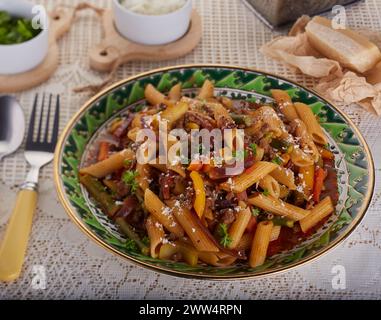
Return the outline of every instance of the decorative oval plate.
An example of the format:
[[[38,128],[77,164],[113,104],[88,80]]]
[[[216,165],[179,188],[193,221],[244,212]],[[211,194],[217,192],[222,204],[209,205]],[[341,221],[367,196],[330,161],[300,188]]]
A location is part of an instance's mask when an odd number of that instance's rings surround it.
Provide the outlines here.
[[[166,68],[145,73],[122,81],[101,92],[85,104],[69,123],[61,136],[56,152],[54,175],[59,197],[69,216],[89,237],[108,250],[148,268],[173,275],[197,278],[224,279],[233,279],[257,277],[286,270],[312,260],[322,255],[342,241],[352,232],[362,219],[370,202],[374,186],[374,166],[368,146],[358,129],[341,111],[315,93],[288,80],[259,71],[230,66],[206,65],[191,65]],[[309,239],[291,250],[276,255],[270,258],[260,267],[253,269],[244,264],[227,267],[219,267],[202,266],[192,267],[182,263],[155,259],[127,250],[125,237],[121,234],[111,220],[104,215],[90,199],[78,181],[78,169],[86,156],[92,141],[102,129],[116,117],[130,108],[139,108],[144,102],[144,88],[149,82],[162,92],[166,92],[176,83],[181,82],[185,93],[190,95],[198,90],[207,78],[214,82],[218,94],[228,96],[233,99],[261,99],[271,101],[269,89],[282,89],[287,91],[294,100],[308,104],[319,119],[329,138],[331,147],[336,156],[340,197],[336,212],[319,231]]]

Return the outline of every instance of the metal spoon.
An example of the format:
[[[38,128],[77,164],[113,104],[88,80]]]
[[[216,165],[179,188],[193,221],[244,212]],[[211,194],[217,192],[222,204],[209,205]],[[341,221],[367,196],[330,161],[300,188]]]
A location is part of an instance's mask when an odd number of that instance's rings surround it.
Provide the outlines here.
[[[25,129],[25,120],[23,111],[19,103],[14,97],[10,96],[0,96],[0,161],[6,156],[14,152],[18,149],[22,142],[24,137]]]

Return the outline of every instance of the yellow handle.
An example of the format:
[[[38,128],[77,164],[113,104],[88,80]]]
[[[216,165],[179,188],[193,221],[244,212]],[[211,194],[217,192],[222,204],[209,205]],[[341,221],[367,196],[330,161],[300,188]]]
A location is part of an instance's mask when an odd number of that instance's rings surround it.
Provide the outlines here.
[[[21,272],[27,247],[29,235],[31,230],[32,222],[37,203],[37,192],[29,190],[21,190],[18,194],[15,207],[6,230],[5,236],[0,246],[0,281],[12,281],[18,278]]]

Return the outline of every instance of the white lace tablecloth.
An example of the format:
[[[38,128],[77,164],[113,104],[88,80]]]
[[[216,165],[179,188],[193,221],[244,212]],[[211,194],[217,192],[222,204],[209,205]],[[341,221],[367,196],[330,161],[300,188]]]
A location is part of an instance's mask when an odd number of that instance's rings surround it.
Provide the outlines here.
[[[69,219],[57,199],[52,180],[52,165],[42,170],[41,178],[40,199],[22,275],[17,281],[9,284],[0,283],[0,298],[5,299],[173,299],[314,299],[327,299],[381,298],[381,120],[353,105],[344,109],[350,117],[357,124],[367,140],[373,153],[376,167],[376,188],[372,203],[364,220],[354,233],[334,250],[314,262],[285,273],[259,280],[218,282],[184,279],[167,276],[134,265],[102,249],[89,240]],[[238,0],[195,0],[195,5],[203,18],[204,33],[202,41],[196,50],[184,58],[160,63],[136,62],[125,65],[116,73],[119,79],[162,66],[192,63],[220,63],[254,67],[286,76],[309,86],[313,85],[313,81],[301,75],[294,74],[283,66],[262,56],[258,51],[262,44],[272,39],[275,33],[270,30]],[[61,129],[88,97],[85,93],[75,94],[73,88],[101,81],[106,75],[90,70],[87,55],[90,47],[101,40],[100,23],[91,11],[80,12],[70,32],[60,42],[61,55],[59,68],[53,77],[44,85],[17,95],[28,118],[31,110],[33,97],[37,92],[60,93],[62,100]],[[4,234],[6,218],[12,208],[17,190],[16,185],[22,182],[27,170],[27,166],[21,151],[5,159],[0,165],[0,237]],[[366,0],[347,8],[348,22],[351,27],[381,31],[381,0]],[[41,2],[51,9],[58,4],[75,5],[77,1],[66,0],[62,1],[45,0]],[[336,286],[335,270],[345,271],[345,282],[340,286]],[[91,1],[97,5],[108,6],[110,1]]]

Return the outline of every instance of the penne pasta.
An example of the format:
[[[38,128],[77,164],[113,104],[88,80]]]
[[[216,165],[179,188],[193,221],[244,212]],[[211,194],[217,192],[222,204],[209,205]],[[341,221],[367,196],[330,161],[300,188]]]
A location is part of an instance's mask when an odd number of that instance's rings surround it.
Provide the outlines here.
[[[147,220],[145,225],[147,230],[148,236],[150,240],[150,253],[151,257],[155,258],[159,257],[160,249],[160,247],[162,243],[165,236],[165,231],[164,233],[163,225],[156,220],[152,215],[150,215]]]
[[[206,80],[203,85],[199,93],[198,98],[198,99],[202,100],[204,99],[213,98],[214,96],[214,85],[210,80]]]
[[[168,106],[161,114],[161,119],[167,121],[168,128],[172,128],[175,123],[184,116],[186,112],[187,112],[189,107],[187,103],[183,102],[178,102],[178,103],[171,105]]]
[[[284,185],[280,185],[280,193],[279,198],[282,199],[287,198],[290,193],[290,189],[288,188]]]
[[[188,265],[192,266],[196,266],[198,262],[198,258],[199,254],[197,250],[191,245],[182,241],[177,240],[175,243],[178,248],[180,253],[181,253],[182,257]]]
[[[272,132],[274,137],[279,137],[286,132],[285,126],[283,122],[272,107],[267,106],[263,106],[258,109],[253,113],[252,118],[253,125],[245,130],[245,134],[254,135],[263,129],[265,125],[267,132]]]
[[[262,161],[264,156],[264,152],[265,153],[264,149],[260,147],[256,147],[255,161]]]
[[[277,240],[279,238],[281,230],[281,226],[276,226],[274,225],[272,229],[271,235],[270,238],[270,242],[273,241]]]
[[[149,188],[150,167],[148,164],[141,164],[137,163],[136,168],[136,170],[138,174],[136,178],[136,180],[138,183],[140,188],[144,191]]]
[[[250,254],[249,263],[250,267],[254,268],[260,266],[266,261],[267,251],[270,241],[273,227],[273,223],[270,221],[263,221],[258,224],[253,240]]]
[[[331,198],[327,197],[321,201],[323,192],[333,186],[332,181],[337,180],[336,171],[331,169],[337,162],[334,154],[325,144],[327,139],[322,128],[308,105],[293,101],[287,91],[269,88],[276,103],[248,100],[232,94],[233,100],[224,96],[226,92],[216,95],[213,81],[205,80],[197,96],[192,98],[183,96],[181,82],[168,89],[168,94],[163,94],[150,83],[144,87],[146,102],[131,109],[127,108],[111,121],[99,136],[95,137],[94,148],[87,152],[83,163],[96,163],[79,170],[78,178],[87,195],[119,229],[128,239],[134,241],[141,253],[156,259],[184,262],[191,266],[204,265],[223,267],[234,265],[257,268],[265,263],[267,255],[281,253],[303,242],[334,210]],[[195,79],[189,79],[184,86],[188,88]],[[149,237],[149,245],[145,244],[144,238]],[[168,87],[162,81],[159,87]],[[140,129],[148,129],[152,135]],[[339,192],[335,185],[333,192]],[[267,250],[272,240],[271,250]]]
[[[181,208],[180,205],[175,205],[172,207],[174,215],[179,223],[183,228],[197,250],[201,251],[210,252],[218,252],[219,249],[213,240],[213,236],[208,232],[202,224],[200,219],[193,213],[189,210],[185,208]]]
[[[207,104],[207,106],[210,106],[213,111],[214,115],[214,120],[215,118],[218,127],[223,128],[233,128],[235,127],[235,123],[228,111],[223,105],[218,103],[213,103],[215,104]],[[237,134],[235,134],[235,138],[237,139],[239,138]]]
[[[142,121],[143,115],[141,114],[139,114],[135,117],[134,118],[131,123],[131,130],[135,128],[142,128]]]
[[[184,235],[184,231],[182,227],[176,220],[170,208],[165,205],[150,189],[146,189],[144,196],[144,203],[145,207],[164,227],[170,232],[174,234],[179,237],[181,237]]]
[[[296,146],[294,146],[294,148],[290,156],[291,156],[291,160],[296,166],[301,167],[309,166],[314,164],[314,158],[313,160],[312,156],[308,155],[301,150],[301,149]]]
[[[80,174],[88,174],[94,177],[98,178],[102,178],[120,169],[122,169],[126,160],[133,160],[135,157],[135,153],[130,149],[126,149],[122,151],[111,155],[105,160],[96,163],[88,167],[80,169]]]
[[[301,146],[301,147],[305,153],[309,154],[313,158],[315,163],[319,160],[320,155],[318,150],[311,136],[307,130],[306,126],[301,120],[297,119],[293,120],[292,124],[296,127],[295,131],[295,135],[298,139]]]
[[[235,220],[229,229],[229,235],[231,240],[232,240],[228,246],[228,248],[233,249],[238,245],[243,235],[252,215],[250,208],[246,206],[247,205],[243,202],[240,203],[241,208],[242,209],[238,212]]]
[[[152,84],[148,84],[145,89],[145,92],[144,92],[146,100],[152,105],[157,105],[166,103],[166,99],[165,95],[158,91]]]
[[[235,248],[238,251],[246,251],[250,249],[252,244],[253,238],[253,234],[250,232],[244,233],[240,240],[238,244]]]
[[[160,246],[159,255],[159,259],[164,260],[171,260],[172,256],[179,252],[179,248],[176,244],[172,243],[165,243]]]
[[[139,127],[136,127],[132,128],[132,129],[128,131],[127,135],[129,139],[135,142],[136,141],[138,132],[140,129]]]
[[[248,201],[250,204],[277,215],[282,216],[294,221],[298,221],[310,214],[310,211],[301,208],[290,204],[278,199],[271,196],[264,196],[263,194],[259,194],[259,195],[249,198]]]
[[[230,98],[224,96],[220,97],[221,101],[220,99],[221,102],[224,106],[225,107],[230,110],[231,109],[234,107],[234,103],[233,102]]]
[[[325,145],[329,142],[328,141],[325,134],[324,134],[323,130],[315,116],[312,111],[310,107],[303,103],[298,102],[294,104],[300,119],[306,124],[308,132],[309,132],[312,137],[314,142],[321,145]]]
[[[242,174],[231,179],[230,183],[228,182],[220,184],[221,188],[226,191],[231,191],[235,193],[240,193],[242,192],[259,181],[271,172],[276,169],[277,165],[273,163],[261,161],[257,162],[243,173]]]
[[[276,168],[271,172],[268,174],[272,177],[277,181],[282,184],[289,188],[291,190],[296,190],[295,180],[294,173],[290,170],[279,166]]]
[[[259,185],[263,190],[267,190],[271,196],[276,197],[274,198],[279,198],[280,194],[280,188],[279,184],[270,174],[259,180]]]
[[[312,166],[308,166],[299,168],[299,174],[300,184],[305,187],[303,187],[304,191],[303,191],[306,196],[308,197],[310,196],[313,189],[314,183],[315,165],[310,165]]]
[[[304,233],[306,232],[317,224],[326,217],[330,215],[334,210],[334,207],[330,197],[326,197],[317,205],[311,210],[311,213],[304,218],[299,221],[301,228]]]
[[[199,255],[199,259],[208,264],[213,266],[220,267],[225,267],[233,264],[236,260],[236,258],[228,255],[221,255],[223,256],[214,253],[206,252],[199,252],[198,255]]]
[[[168,94],[168,98],[172,101],[176,101],[174,102],[180,101],[180,100],[182,96],[182,87],[181,83],[179,83],[172,87]]]
[[[184,168],[183,168],[181,164],[171,165],[167,164],[167,165],[158,163],[159,161],[157,158],[156,160],[149,163],[148,165],[159,170],[164,173],[167,173],[168,171],[169,170],[174,172],[178,174],[182,177],[186,177],[186,173]]]
[[[292,121],[299,118],[297,112],[293,103],[292,102],[291,98],[287,92],[283,90],[273,89],[275,90],[271,90],[272,95],[275,100],[278,104],[280,110],[288,121]]]

